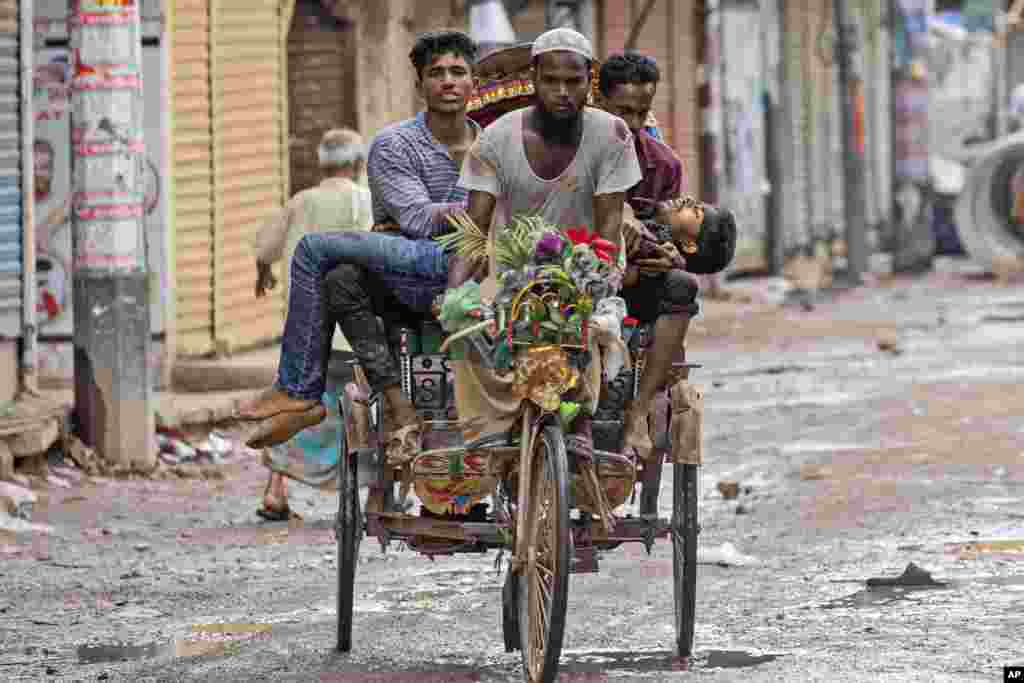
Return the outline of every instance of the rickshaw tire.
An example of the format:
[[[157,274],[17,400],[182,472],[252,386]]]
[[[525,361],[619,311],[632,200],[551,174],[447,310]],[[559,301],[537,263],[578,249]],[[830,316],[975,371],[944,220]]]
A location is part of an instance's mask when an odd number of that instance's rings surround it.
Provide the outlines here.
[[[336,520],[336,534],[338,550],[337,637],[336,649],[340,652],[350,652],[352,643],[354,586],[363,522],[360,507],[358,480],[358,457],[347,448],[345,421],[350,413],[347,409],[347,402],[343,397],[339,405],[343,424],[339,432],[339,508]]]
[[[559,425],[549,421],[541,431],[538,442],[543,451],[547,474],[554,483],[554,494],[551,506],[559,523],[554,536],[556,568],[552,576],[551,605],[547,639],[542,668],[538,677],[531,681],[527,648],[530,638],[528,615],[528,582],[523,580],[523,576],[517,576],[517,601],[520,643],[524,672],[524,680],[528,683],[553,683],[557,677],[558,667],[564,639],[568,599],[570,565],[573,554],[569,512],[569,481],[567,455],[563,432]]]
[[[696,584],[698,521],[697,499],[698,495],[698,465],[673,464],[673,513],[671,523],[671,535],[673,546],[673,584],[677,649],[679,657],[689,657],[692,653],[694,637]]]
[[[510,570],[506,572],[505,582],[502,591],[502,627],[505,649],[508,654],[520,649],[520,635],[518,619],[518,583],[516,574]]]

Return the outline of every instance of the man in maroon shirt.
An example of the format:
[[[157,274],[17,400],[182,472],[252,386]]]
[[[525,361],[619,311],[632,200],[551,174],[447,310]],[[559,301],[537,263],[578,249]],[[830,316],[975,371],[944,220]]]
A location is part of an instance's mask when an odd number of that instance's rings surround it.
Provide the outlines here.
[[[625,417],[626,446],[634,448],[642,458],[647,459],[653,447],[649,434],[648,415],[658,389],[665,384],[677,353],[682,349],[690,320],[700,310],[695,300],[698,290],[698,280],[692,273],[718,272],[732,259],[735,245],[735,226],[731,215],[681,197],[683,178],[683,164],[669,147],[645,130],[660,76],[655,60],[639,55],[612,55],[601,67],[599,85],[605,109],[623,119],[632,131],[643,179],[626,194],[627,201],[642,224],[627,223],[627,264],[621,295],[625,299],[630,315],[643,323],[655,322],[653,345],[647,355],[636,399],[628,405]]]

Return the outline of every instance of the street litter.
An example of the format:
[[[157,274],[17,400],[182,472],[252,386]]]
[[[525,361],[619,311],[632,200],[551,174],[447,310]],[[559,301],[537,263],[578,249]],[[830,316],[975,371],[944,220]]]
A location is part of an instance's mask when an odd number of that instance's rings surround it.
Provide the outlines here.
[[[0,511],[0,531],[5,531],[13,533],[33,533],[52,534],[53,528],[48,525],[33,523],[23,519],[10,516],[6,512]]]
[[[800,478],[806,481],[821,480],[831,478],[833,474],[833,470],[830,466],[817,464],[805,464],[800,466]]]
[[[1024,540],[1018,539],[1009,539],[1007,540],[976,541],[946,544],[946,553],[958,555],[959,559],[975,559],[984,554],[995,558],[1010,559],[1024,559]]]
[[[15,518],[22,519],[27,521],[31,519],[34,504],[38,501],[37,495],[29,489],[10,482],[0,481],[0,513],[7,514]]]
[[[715,548],[698,548],[697,559],[697,564],[712,564],[720,566],[752,566],[760,564],[760,560],[755,557],[741,554],[731,542],[726,542]]]
[[[889,353],[893,355],[899,355],[903,353],[903,349],[901,347],[898,339],[894,337],[884,337],[877,340],[877,346],[878,350]]]
[[[174,465],[204,461],[214,464],[222,464],[224,460],[234,454],[238,449],[238,443],[218,432],[213,431],[202,442],[193,446],[178,433],[168,432],[158,432],[156,436],[158,445],[160,449],[160,458],[165,464]]]
[[[873,577],[868,579],[866,583],[869,587],[880,586],[902,586],[907,587],[912,586],[916,587],[927,586],[943,586],[947,584],[936,581],[928,571],[911,562],[907,566],[902,574],[897,577]]]
[[[717,487],[724,500],[731,500],[737,498],[739,494],[739,483],[735,481],[728,481],[724,480],[718,482]]]
[[[907,566],[901,575],[894,577],[873,577],[866,580],[866,588],[847,596],[835,599],[821,606],[825,609],[869,608],[890,607],[906,601],[914,601],[917,592],[938,589],[945,589],[949,587],[947,583],[936,581],[928,571],[911,562]]]

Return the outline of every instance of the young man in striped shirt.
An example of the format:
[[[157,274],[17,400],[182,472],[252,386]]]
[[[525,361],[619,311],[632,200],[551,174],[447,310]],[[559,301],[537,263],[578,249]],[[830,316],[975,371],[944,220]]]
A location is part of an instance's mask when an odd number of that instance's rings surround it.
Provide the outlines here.
[[[299,242],[291,266],[292,285],[276,386],[238,411],[238,419],[263,422],[248,443],[257,448],[273,445],[322,420],[326,412],[320,401],[324,389],[326,358],[335,323],[340,326],[366,374],[373,390],[385,393],[397,428],[389,436],[389,446],[404,451],[414,448],[419,428],[415,408],[401,393],[399,368],[375,316],[403,307],[419,313],[428,313],[435,298],[445,289],[449,257],[432,238],[449,230],[447,215],[465,207],[466,192],[456,186],[463,157],[480,130],[465,114],[473,90],[472,67],[476,59],[476,44],[462,32],[444,31],[420,35],[410,54],[426,109],[415,117],[380,131],[370,148],[367,167],[376,227],[373,233],[335,233],[308,235]],[[389,225],[391,232],[377,229]]]

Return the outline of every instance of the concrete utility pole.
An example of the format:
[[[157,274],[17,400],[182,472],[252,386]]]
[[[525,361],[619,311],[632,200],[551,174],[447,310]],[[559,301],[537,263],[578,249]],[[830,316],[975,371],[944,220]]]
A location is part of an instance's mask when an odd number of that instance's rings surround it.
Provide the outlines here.
[[[923,272],[931,268],[935,250],[935,239],[931,227],[932,211],[930,172],[929,88],[927,67],[928,37],[928,20],[934,2],[928,0],[889,0],[889,15],[892,28],[891,99],[893,155],[893,202],[892,219],[894,235],[893,271],[907,273]]]
[[[109,466],[148,472],[155,463],[155,438],[149,374],[150,322],[147,285],[146,242],[143,219],[143,109],[141,59],[141,32],[138,0],[69,0],[70,40],[72,55],[71,107],[75,405],[79,435],[85,444],[96,449]]]
[[[836,45],[842,120],[841,131],[843,155],[843,199],[848,284],[859,285],[863,282],[862,276],[869,268],[869,258],[866,231],[866,200],[863,125],[863,111],[858,100],[862,92],[861,78],[854,67],[854,54],[857,49],[856,25],[851,23],[847,8],[846,0],[834,0],[833,15],[834,27],[837,37]],[[859,128],[857,124],[858,109],[861,113]]]

